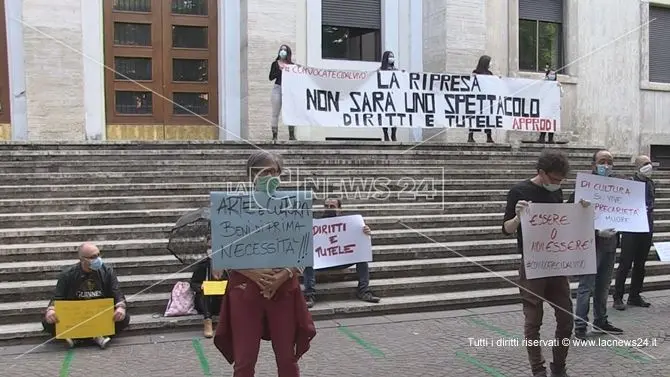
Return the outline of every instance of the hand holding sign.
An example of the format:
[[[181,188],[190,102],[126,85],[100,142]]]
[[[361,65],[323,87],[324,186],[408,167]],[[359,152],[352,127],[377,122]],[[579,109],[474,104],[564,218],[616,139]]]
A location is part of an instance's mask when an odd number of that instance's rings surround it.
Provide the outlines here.
[[[587,200],[583,199],[580,199],[579,202],[582,206],[582,207],[587,208],[591,205],[591,202]]]
[[[50,324],[54,324],[58,322],[58,318],[57,317],[54,309],[53,308],[49,308],[46,313],[45,318],[46,322]]]
[[[368,236],[372,235],[371,234],[371,230],[368,225],[365,225],[363,228],[363,232]]]
[[[518,201],[515,207],[515,209],[516,215],[520,217],[522,212],[528,208],[530,203],[532,203],[529,201],[521,200],[519,201]]]
[[[126,315],[126,309],[123,307],[117,307],[114,313],[114,320],[115,322],[119,322],[124,320]]]

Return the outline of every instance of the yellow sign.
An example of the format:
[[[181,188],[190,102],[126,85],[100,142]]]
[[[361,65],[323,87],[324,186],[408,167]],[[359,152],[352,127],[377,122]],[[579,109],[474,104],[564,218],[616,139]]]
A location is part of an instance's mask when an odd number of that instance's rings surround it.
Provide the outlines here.
[[[203,291],[204,295],[224,295],[228,282],[224,280],[225,281],[203,281]]]
[[[114,300],[111,298],[103,299],[79,300],[66,301],[60,299],[54,302],[55,310],[58,321],[56,324],[56,339],[77,339],[92,338],[100,336],[107,336],[115,334],[115,326],[113,317],[114,309]]]

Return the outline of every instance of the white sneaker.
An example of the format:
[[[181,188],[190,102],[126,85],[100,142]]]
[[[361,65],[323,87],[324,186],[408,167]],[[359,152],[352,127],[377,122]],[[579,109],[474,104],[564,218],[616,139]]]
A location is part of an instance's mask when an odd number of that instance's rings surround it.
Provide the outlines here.
[[[69,348],[74,348],[75,344],[75,343],[72,339],[66,338],[68,339],[64,339],[64,340],[68,345]]]
[[[110,342],[111,339],[108,337],[97,337],[93,339],[96,344],[102,349],[105,349],[106,345]]]

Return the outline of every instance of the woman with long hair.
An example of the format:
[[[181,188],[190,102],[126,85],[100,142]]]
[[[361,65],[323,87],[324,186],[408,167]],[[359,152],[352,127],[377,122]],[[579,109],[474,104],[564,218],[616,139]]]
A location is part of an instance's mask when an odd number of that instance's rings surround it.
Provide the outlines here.
[[[300,289],[298,277],[302,270],[296,268],[278,268],[274,269],[260,269],[232,270],[227,273],[229,278],[226,293],[223,297],[214,343],[229,363],[233,364],[233,377],[253,377],[262,339],[271,341],[275,356],[279,377],[299,377],[298,359],[309,349],[311,340],[316,334],[315,327]],[[272,194],[277,189],[282,168],[280,157],[265,151],[257,151],[252,154],[247,162],[247,173],[255,186],[255,190]]]
[[[269,80],[274,81],[274,85],[272,89],[271,96],[272,112],[271,125],[273,141],[276,141],[278,136],[278,128],[279,118],[282,106],[282,91],[281,87],[282,79],[282,69],[287,65],[294,64],[291,49],[289,46],[284,44],[280,46],[276,59],[271,64],[269,75]],[[289,132],[289,140],[296,140],[295,133],[295,126],[288,126]]]
[[[491,57],[487,55],[482,55],[479,59],[477,66],[472,73],[476,75],[494,75],[490,70]],[[470,129],[468,136],[468,142],[475,142],[474,137],[474,132],[479,132],[479,129]],[[494,141],[492,138],[492,131],[489,129],[484,129],[487,136],[487,143],[493,143]]]
[[[383,54],[380,68],[378,69],[383,71],[390,70],[397,70],[395,63],[395,59],[394,55],[392,51],[385,51]],[[391,127],[391,136],[389,140],[388,127],[383,127],[384,141],[396,141],[396,135],[397,127]]]

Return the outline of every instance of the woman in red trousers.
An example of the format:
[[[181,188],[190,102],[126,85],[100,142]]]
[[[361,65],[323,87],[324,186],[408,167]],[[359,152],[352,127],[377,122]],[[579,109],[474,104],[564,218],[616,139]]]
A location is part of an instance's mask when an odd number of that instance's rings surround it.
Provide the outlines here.
[[[253,377],[259,353],[261,339],[271,341],[275,356],[279,377],[299,377],[298,359],[309,349],[310,342],[316,333],[312,319],[301,292],[298,277],[300,271],[296,268],[239,270],[229,271],[229,279],[226,293],[223,297],[214,343],[234,369],[233,377]],[[278,188],[281,169],[281,161],[279,157],[264,151],[257,151],[247,161],[247,172],[259,191],[272,192]]]

